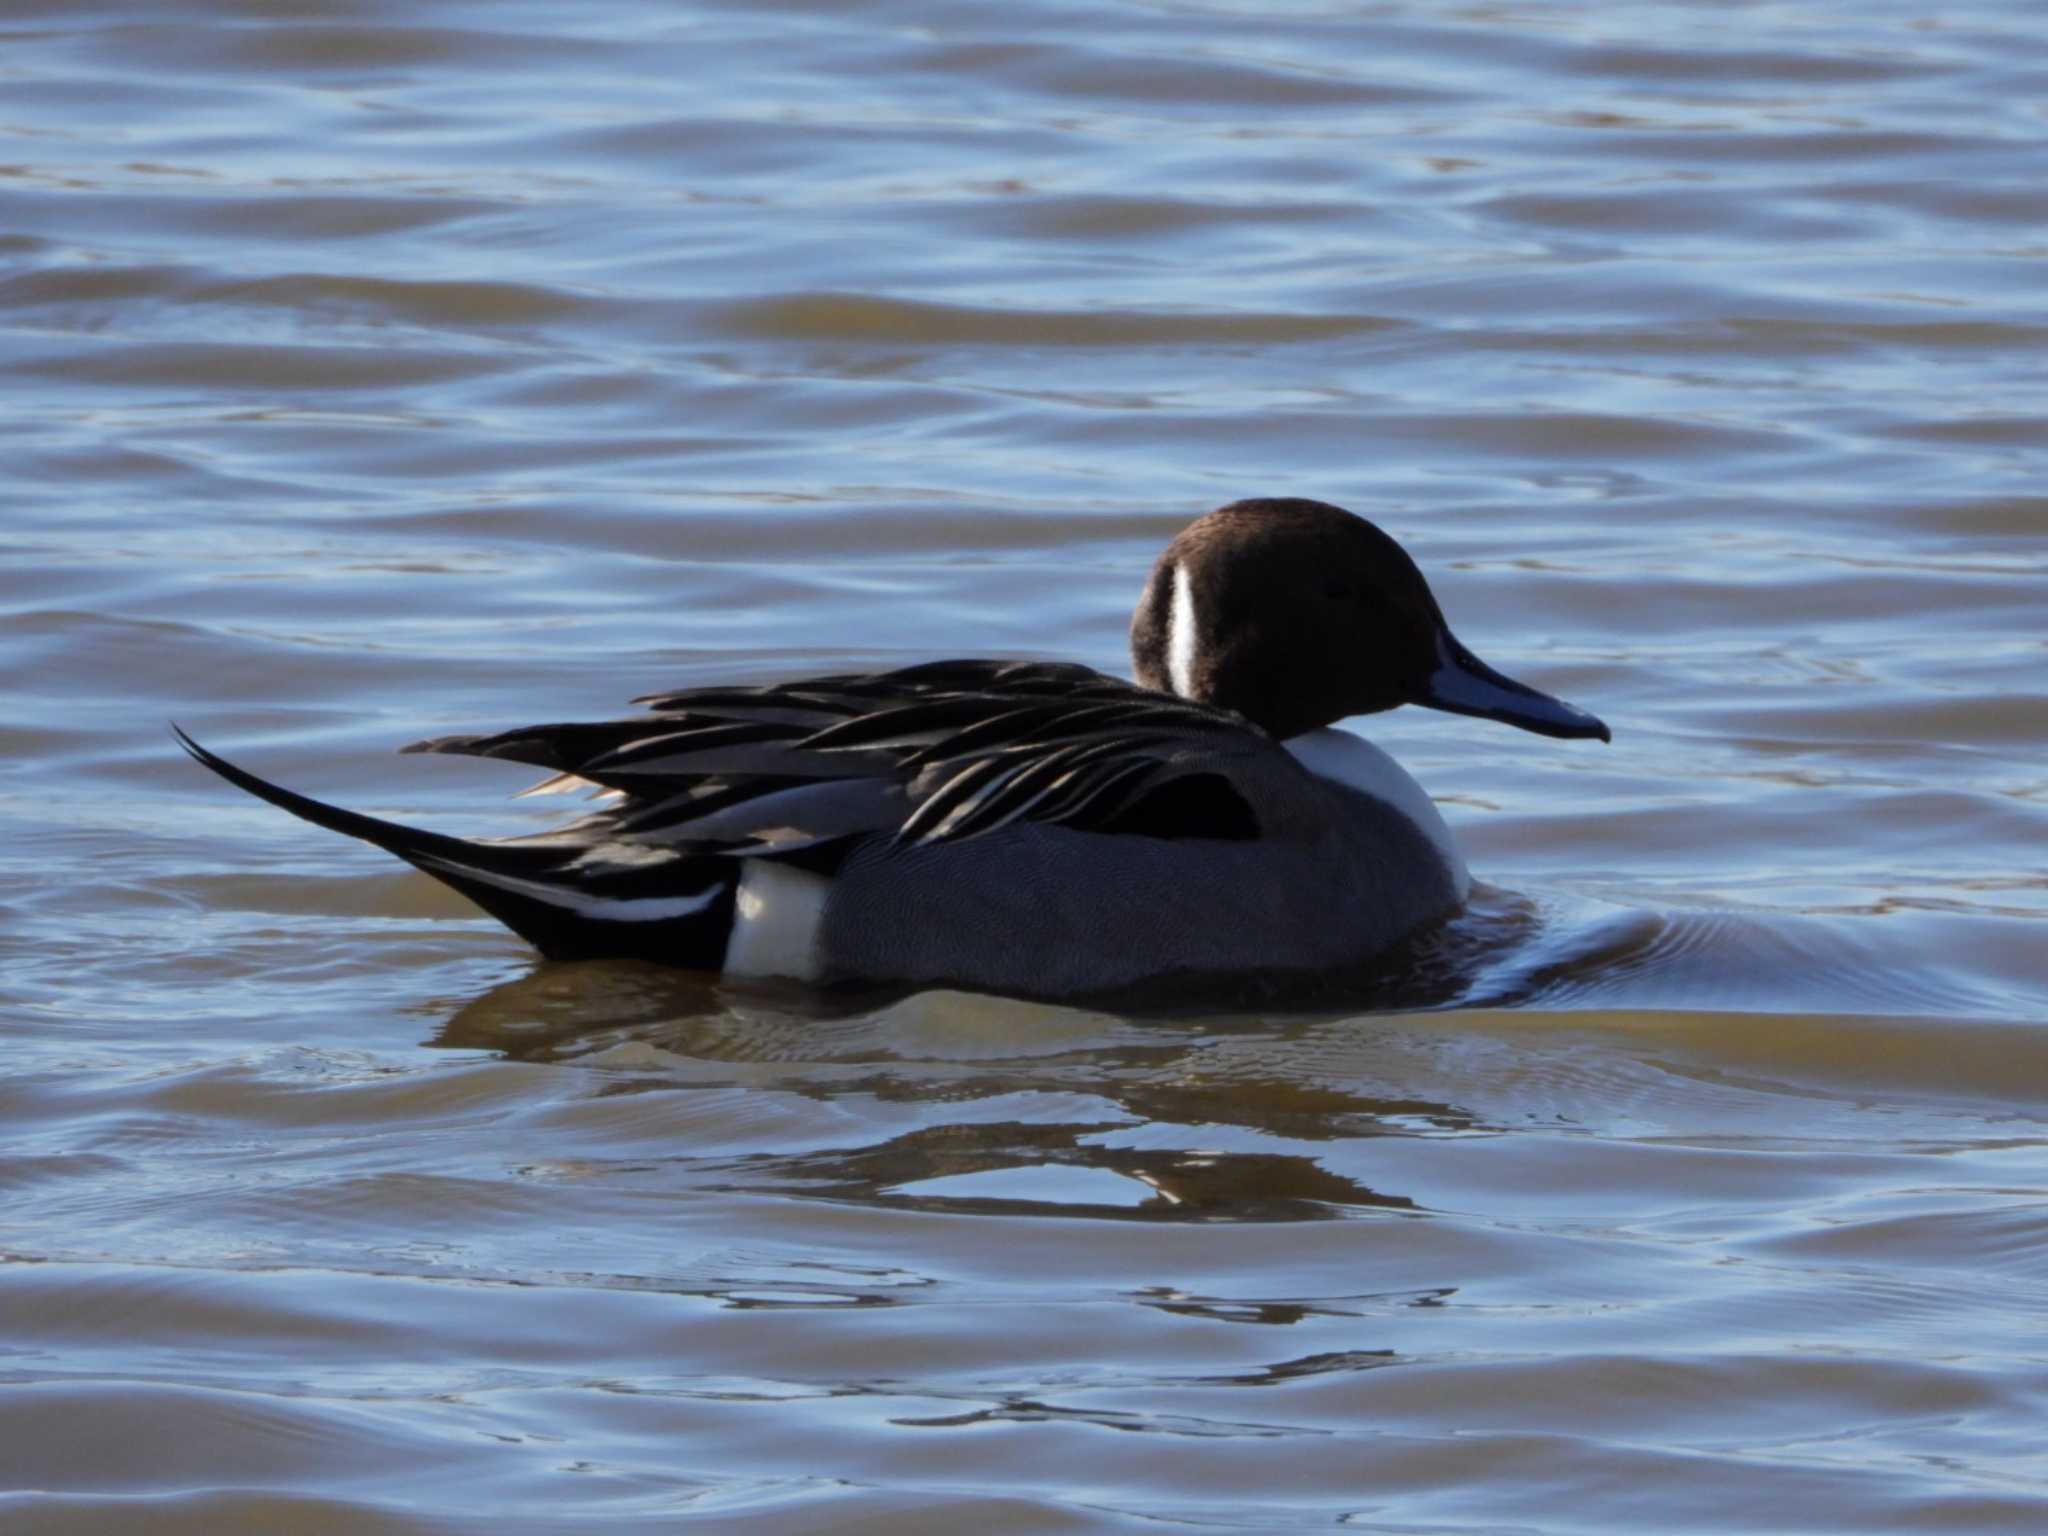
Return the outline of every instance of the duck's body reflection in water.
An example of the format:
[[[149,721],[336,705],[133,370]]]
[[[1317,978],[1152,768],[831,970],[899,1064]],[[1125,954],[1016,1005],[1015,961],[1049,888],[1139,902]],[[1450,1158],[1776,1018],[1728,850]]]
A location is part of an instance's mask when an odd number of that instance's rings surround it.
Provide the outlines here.
[[[1449,925],[1414,946],[1418,963],[1390,993],[1385,974],[1350,978],[1349,1011],[1304,1011],[1301,986],[1251,985],[1196,1012],[1065,1006],[961,992],[866,988],[833,992],[774,982],[740,983],[627,960],[542,965],[463,1006],[444,1022],[433,1044],[616,1073],[608,1091],[721,1088],[895,1104],[917,1123],[879,1140],[751,1158],[731,1175],[733,1187],[937,1210],[1047,1213],[1141,1220],[1310,1220],[1361,1210],[1416,1211],[1412,1198],[1326,1166],[1329,1143],[1395,1131],[1466,1132],[1474,1117],[1454,1103],[1418,1098],[1387,1079],[1384,1092],[1361,1088],[1349,1072],[1317,1071],[1313,1039],[1324,1028],[1360,1048],[1375,1034],[1374,1018],[1355,1011],[1360,996],[1406,1008],[1443,1006],[1463,989],[1455,956],[1484,942]],[[1008,1102],[1067,1112],[1016,1119],[991,1111]],[[1472,919],[1492,932],[1518,915],[1484,908]],[[1297,1005],[1253,1012],[1246,990]],[[1309,990],[1328,1008],[1333,978]]]
[[[1643,1011],[1713,1006],[1737,974],[1818,1013],[1862,995],[1900,1001],[1902,986],[1832,924],[1577,906],[1570,918],[1527,897],[1482,886],[1466,912],[1421,937],[1381,973],[1270,987],[1265,998],[1209,989],[1205,1007],[1062,1006],[953,991],[825,991],[777,982],[740,983],[626,960],[544,965],[464,1005],[443,1023],[433,1043],[531,1062],[575,1063],[614,1074],[607,1091],[730,1089],[897,1106],[904,1123],[880,1138],[737,1159],[732,1187],[928,1209],[1049,1212],[1144,1220],[1301,1220],[1368,1210],[1427,1214],[1426,1203],[1376,1172],[1375,1139],[1494,1134],[1550,1112],[1567,1119],[1587,1092],[1624,1104],[1665,1071],[1609,1032]],[[1711,1055],[1722,1028],[1713,1015],[1686,1015],[1685,1035]],[[1771,1032],[1729,1016],[1727,1035],[1746,1052]],[[1954,1003],[1935,978],[1921,981],[1937,1003]]]

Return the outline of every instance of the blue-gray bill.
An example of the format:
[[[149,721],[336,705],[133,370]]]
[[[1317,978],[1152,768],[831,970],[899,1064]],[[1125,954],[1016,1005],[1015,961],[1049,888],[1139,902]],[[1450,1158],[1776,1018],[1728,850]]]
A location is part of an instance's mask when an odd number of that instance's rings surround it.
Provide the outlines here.
[[[1450,712],[1494,720],[1550,737],[1572,739],[1595,738],[1610,743],[1612,734],[1600,719],[1573,705],[1508,678],[1484,664],[1446,630],[1439,636],[1439,665],[1413,702]]]

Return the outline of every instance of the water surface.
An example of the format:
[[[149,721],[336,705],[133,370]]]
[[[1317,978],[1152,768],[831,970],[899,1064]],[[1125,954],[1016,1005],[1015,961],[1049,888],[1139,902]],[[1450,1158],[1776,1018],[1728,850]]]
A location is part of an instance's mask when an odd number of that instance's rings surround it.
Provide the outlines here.
[[[2048,694],[2048,369],[2048,47],[2033,6],[1106,4],[180,4],[11,6],[0,20],[0,581],[0,1516],[20,1531],[922,1530],[2017,1531],[2047,1519]],[[1417,554],[1463,638],[1497,666],[1600,713],[1611,748],[1407,712],[1362,723],[1440,799],[1484,885],[1441,1007],[1119,1013],[942,993],[836,1001],[623,965],[550,966],[424,877],[231,793],[175,751],[165,721],[310,794],[471,835],[531,829],[551,814],[504,765],[388,755],[425,734],[601,714],[654,689],[969,654],[1054,655],[1121,669],[1126,617],[1152,555],[1191,516],[1244,494],[1316,495],[1375,517]]]

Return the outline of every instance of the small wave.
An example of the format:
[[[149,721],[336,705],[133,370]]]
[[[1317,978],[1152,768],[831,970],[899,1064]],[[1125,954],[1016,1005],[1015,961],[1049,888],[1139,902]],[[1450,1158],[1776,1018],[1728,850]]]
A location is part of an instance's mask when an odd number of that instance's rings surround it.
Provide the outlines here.
[[[1094,348],[1153,345],[1244,345],[1332,340],[1387,331],[1399,322],[1372,315],[1323,315],[1270,312],[1015,309],[915,301],[853,293],[799,293],[709,306],[705,314],[713,329],[737,337],[778,340]]]

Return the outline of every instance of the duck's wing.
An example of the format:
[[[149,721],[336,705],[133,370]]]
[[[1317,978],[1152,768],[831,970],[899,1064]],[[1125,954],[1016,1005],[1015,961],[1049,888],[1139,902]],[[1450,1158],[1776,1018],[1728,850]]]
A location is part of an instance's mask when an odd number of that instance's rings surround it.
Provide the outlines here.
[[[796,857],[883,834],[899,847],[977,837],[1020,821],[1158,837],[1245,837],[1257,835],[1257,820],[1232,770],[1280,751],[1269,737],[1231,711],[1166,695],[1072,664],[961,660],[880,673],[830,676],[762,686],[691,689],[639,699],[650,714],[625,720],[533,726],[493,735],[436,738],[405,749],[503,758],[549,769],[556,776],[536,788],[593,785],[614,802],[596,814],[529,842],[570,839],[755,856]]]
[[[1261,830],[1243,786],[1263,773],[1300,771],[1283,749],[1235,713],[1150,692],[1077,666],[965,660],[872,675],[828,677],[762,687],[696,689],[649,698],[650,714],[614,722],[545,724],[488,736],[442,737],[407,749],[503,758],[551,770],[547,787],[588,783],[605,793],[601,808],[546,833],[498,840],[464,840],[364,815],[309,798],[233,765],[178,731],[186,751],[229,782],[310,822],[378,845],[468,896],[554,959],[628,954],[711,970],[725,963],[748,860],[765,859],[830,876],[856,848],[887,853],[985,835],[1021,821],[1158,838],[1244,838]]]

